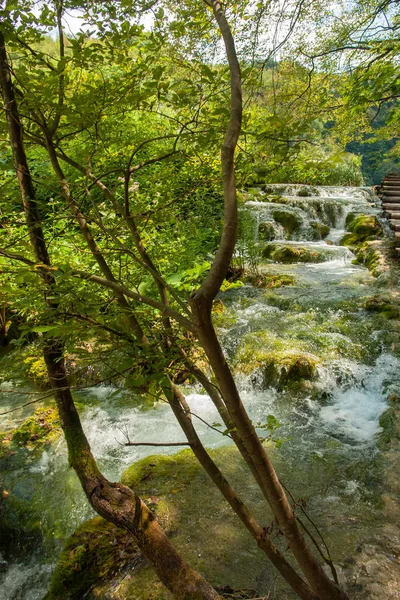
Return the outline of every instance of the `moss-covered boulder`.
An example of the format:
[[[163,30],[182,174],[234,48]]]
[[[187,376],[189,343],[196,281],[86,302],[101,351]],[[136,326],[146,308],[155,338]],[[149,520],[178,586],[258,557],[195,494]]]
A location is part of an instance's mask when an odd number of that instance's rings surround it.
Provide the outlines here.
[[[387,318],[390,319],[398,318],[400,315],[400,308],[397,302],[390,297],[379,294],[366,299],[364,303],[364,307],[367,311],[376,312],[381,314]]]
[[[375,215],[370,215],[360,214],[353,219],[350,223],[348,227],[349,232],[353,233],[361,237],[369,237],[374,236],[379,237],[382,232],[382,228]]]
[[[373,276],[378,277],[386,273],[389,269],[382,247],[382,242],[378,240],[376,241],[367,241],[363,243],[357,252],[355,263],[362,264],[366,266]]]
[[[300,387],[305,381],[310,381],[317,378],[318,372],[319,359],[315,356],[309,353],[286,351],[281,352],[273,352],[265,356],[263,367],[264,377],[264,383],[266,387],[275,387],[279,389],[290,387]]]
[[[280,288],[281,287],[295,285],[296,279],[294,276],[282,274],[269,273],[249,274],[245,274],[244,281],[254,286],[259,288],[270,289]]]
[[[310,221],[310,225],[312,232],[312,239],[315,241],[322,240],[326,238],[330,231],[330,227],[327,225],[319,221]]]
[[[367,214],[363,214],[349,213],[346,220],[346,227],[349,231],[340,239],[340,244],[349,247],[354,251],[360,248],[365,242],[377,240],[382,237],[382,228],[375,215]]]
[[[262,250],[261,254],[263,258],[269,259],[277,249],[279,247],[275,244],[267,244]]]
[[[277,229],[275,224],[271,221],[266,221],[259,224],[258,229],[259,238],[262,240],[270,241],[275,239],[277,235]]]
[[[289,235],[301,227],[302,223],[301,217],[292,211],[283,208],[281,209],[277,209],[272,211],[272,215],[275,221],[281,225],[282,225]]]
[[[266,595],[275,578],[274,568],[265,565],[265,556],[247,531],[240,523],[229,506],[221,499],[221,495],[190,450],[185,450],[176,454],[167,456],[155,455],[137,461],[122,474],[122,481],[133,488],[153,511],[178,550],[194,568],[198,570],[216,587],[222,587],[228,584],[234,589],[249,588],[256,589],[259,596]],[[154,571],[141,557],[131,536],[100,519],[96,518],[86,523],[77,530],[67,543],[55,572],[50,590],[45,600],[77,600],[82,598],[108,600],[115,598],[132,598],[143,600],[171,600],[171,595],[159,581]],[[248,469],[235,447],[231,446],[210,450],[211,456],[220,466],[226,476],[251,503],[257,518],[272,519],[271,515],[260,492],[252,484]]]
[[[21,426],[1,435],[0,442],[0,457],[6,457],[9,453],[13,453],[21,447],[24,447],[33,452],[33,450],[42,452],[44,448],[56,440],[61,435],[61,429],[58,414],[55,408],[37,408],[32,416],[28,417]]]
[[[268,257],[272,259],[273,261],[287,264],[298,263],[315,263],[324,262],[329,259],[329,253],[315,250],[305,247],[284,246],[280,246],[271,252],[270,252]]]
[[[300,197],[311,197],[313,194],[311,188],[307,187],[302,187],[297,191],[297,195]]]
[[[361,215],[360,214],[359,212],[354,212],[352,211],[347,214],[345,222],[345,227],[347,230],[357,216]]]
[[[95,517],[78,528],[74,534],[68,540],[59,558],[58,563],[51,580],[50,589],[43,600],[53,600],[76,599],[87,597],[89,590],[95,585],[101,585],[103,581],[108,580],[117,574],[128,569],[139,568],[147,563],[139,552],[133,536],[128,532],[106,521],[100,517]]]

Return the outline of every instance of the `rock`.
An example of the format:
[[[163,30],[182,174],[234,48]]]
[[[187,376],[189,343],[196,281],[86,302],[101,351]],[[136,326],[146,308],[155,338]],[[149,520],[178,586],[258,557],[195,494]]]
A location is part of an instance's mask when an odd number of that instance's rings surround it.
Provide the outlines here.
[[[266,258],[271,258],[273,261],[287,264],[296,263],[314,263],[325,262],[328,258],[328,253],[314,250],[312,250],[306,247],[281,246],[274,249],[268,249],[265,255],[263,251],[263,256]]]
[[[265,358],[264,365],[264,383],[266,387],[276,387],[280,389],[292,386],[294,384],[298,384],[304,380],[312,380],[316,378],[318,374],[317,368],[319,363],[318,358],[312,354],[306,353],[286,351],[280,352],[273,352]]]
[[[275,221],[283,226],[290,236],[290,234],[297,229],[302,225],[302,221],[301,217],[296,214],[292,211],[285,209],[279,209],[272,211],[272,215]]]
[[[277,233],[275,224],[271,221],[267,221],[260,223],[258,227],[259,238],[263,240],[269,241],[275,239]]]
[[[376,241],[367,241],[361,246],[356,255],[357,262],[365,265],[374,277],[378,277],[388,271],[389,269],[386,259],[382,251],[382,242],[378,240]]]
[[[247,274],[244,279],[247,282],[256,287],[267,289],[272,289],[279,288],[285,286],[291,285],[295,285],[296,281],[296,278],[292,276],[283,274],[263,273],[258,274]]]
[[[400,314],[399,306],[393,302],[393,300],[389,296],[376,295],[367,299],[364,303],[364,308],[369,311],[377,312],[384,315],[389,319],[398,318]]]
[[[357,235],[361,238],[365,238],[373,236],[378,237],[382,235],[382,229],[375,215],[369,215],[361,214],[352,219],[348,227],[349,232],[353,233]]]
[[[316,241],[324,239],[329,233],[331,228],[327,225],[318,221],[311,221],[310,224],[311,229],[312,227],[313,233],[313,240]]]

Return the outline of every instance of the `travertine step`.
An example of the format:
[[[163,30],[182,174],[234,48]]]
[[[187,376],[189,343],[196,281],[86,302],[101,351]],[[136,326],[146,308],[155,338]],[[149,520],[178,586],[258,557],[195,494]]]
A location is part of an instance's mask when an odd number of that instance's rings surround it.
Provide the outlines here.
[[[395,221],[391,220],[389,223],[392,230],[396,231],[400,231],[400,221]]]
[[[387,214],[389,218],[389,219],[394,220],[400,220],[400,212],[385,211]]]
[[[395,244],[398,248],[400,245],[400,232],[395,231],[394,234],[394,238]]]

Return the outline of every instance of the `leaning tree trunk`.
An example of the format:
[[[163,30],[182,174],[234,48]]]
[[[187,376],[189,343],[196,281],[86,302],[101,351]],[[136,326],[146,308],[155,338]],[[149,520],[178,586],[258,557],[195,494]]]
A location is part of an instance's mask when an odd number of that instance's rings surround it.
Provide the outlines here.
[[[202,578],[200,574],[188,565],[173,546],[152,513],[138,496],[129,488],[119,483],[111,483],[101,473],[92,454],[73,401],[64,364],[63,347],[60,340],[48,338],[44,345],[44,357],[51,385],[53,389],[60,418],[67,444],[70,464],[76,471],[88,500],[96,512],[109,521],[133,534],[141,551],[153,566],[164,585],[180,600],[217,600],[219,596],[212,586]],[[43,265],[41,271],[45,287],[45,297],[57,284],[50,269],[51,265],[35,196],[35,190],[23,144],[22,129],[7,59],[4,36],[0,30],[0,79],[10,138],[31,244],[37,262]],[[47,300],[48,307],[56,310],[57,306]]]
[[[321,600],[344,600],[348,596],[327,575],[321,567],[307,544],[296,517],[268,456],[243,405],[235,383],[212,324],[211,310],[213,300],[218,292],[228,269],[236,243],[237,231],[237,202],[234,160],[235,151],[241,128],[242,108],[241,73],[234,42],[230,28],[219,0],[212,0],[210,4],[222,35],[230,68],[231,92],[230,120],[224,139],[221,151],[222,178],[224,194],[224,226],[219,248],[209,273],[202,285],[192,296],[191,304],[197,327],[199,339],[206,353],[214,372],[230,416],[233,422],[258,475],[257,479],[261,484],[261,488],[276,517],[295,558],[316,596]]]

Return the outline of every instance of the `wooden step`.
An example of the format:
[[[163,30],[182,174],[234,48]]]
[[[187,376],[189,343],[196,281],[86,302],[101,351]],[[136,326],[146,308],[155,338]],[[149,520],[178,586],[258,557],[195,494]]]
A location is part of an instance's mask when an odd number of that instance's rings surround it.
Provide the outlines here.
[[[400,232],[400,221],[395,221],[391,220],[389,223],[390,226],[392,230]]]
[[[382,208],[386,211],[399,211],[400,213],[400,203],[389,203],[386,202],[382,203]]]
[[[396,247],[399,247],[400,245],[400,232],[395,231],[393,235],[394,235],[394,239]]]
[[[400,195],[400,187],[398,184],[394,185],[392,185],[384,184],[381,188],[382,192],[385,193],[388,191],[397,191]]]
[[[383,193],[383,195],[387,197],[391,197],[395,196],[400,197],[400,191],[398,190],[389,190],[385,189]]]
[[[392,196],[393,197],[387,197],[383,196],[381,199],[382,203],[387,204],[399,204],[400,202],[400,196],[396,197]]]
[[[390,220],[400,220],[400,212],[385,211],[388,216]]]

